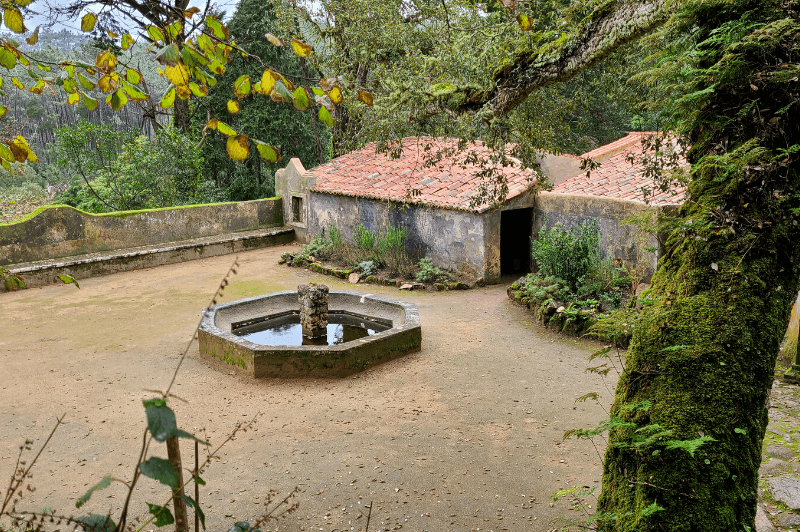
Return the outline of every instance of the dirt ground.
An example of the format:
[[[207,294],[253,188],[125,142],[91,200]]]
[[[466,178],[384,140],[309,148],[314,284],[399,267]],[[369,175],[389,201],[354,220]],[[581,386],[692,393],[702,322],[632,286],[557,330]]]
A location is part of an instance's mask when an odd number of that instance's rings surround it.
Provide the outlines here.
[[[370,530],[476,530],[547,531],[557,516],[574,516],[564,501],[551,505],[550,494],[576,485],[599,486],[600,458],[590,441],[561,440],[565,430],[595,424],[606,415],[599,405],[574,401],[577,396],[597,391],[603,404],[611,403],[610,390],[599,376],[584,372],[593,346],[550,334],[533,323],[530,313],[508,301],[504,285],[454,292],[431,293],[399,292],[394,288],[354,285],[276,264],[281,253],[297,247],[281,246],[240,254],[241,267],[222,301],[287,289],[312,280],[328,284],[333,289],[354,289],[412,301],[418,305],[423,329],[423,350],[344,379],[254,381],[212,369],[199,360],[195,343],[179,374],[174,392],[187,402],[172,401],[181,428],[205,435],[216,447],[239,422],[259,415],[254,428],[229,443],[204,476],[208,483],[200,492],[209,530],[225,531],[237,520],[252,520],[262,513],[264,496],[272,488],[284,494],[299,486],[299,509],[289,517],[264,529],[287,531],[324,531],[365,530],[368,504],[373,503]],[[141,400],[166,387],[204,306],[234,257],[225,256],[80,281],[82,287],[58,286],[0,294],[0,478],[11,476],[20,445],[28,437],[40,445],[61,413],[67,416],[34,470],[35,489],[18,508],[38,510],[48,506],[62,513],[118,513],[126,488],[118,483],[99,493],[79,512],[73,501],[105,475],[130,479],[146,423]],[[146,513],[145,501],[162,505],[169,498],[165,488],[145,478],[136,489],[132,509],[140,517]],[[194,462],[191,445],[183,445],[184,462]],[[162,445],[153,450],[164,457]]]

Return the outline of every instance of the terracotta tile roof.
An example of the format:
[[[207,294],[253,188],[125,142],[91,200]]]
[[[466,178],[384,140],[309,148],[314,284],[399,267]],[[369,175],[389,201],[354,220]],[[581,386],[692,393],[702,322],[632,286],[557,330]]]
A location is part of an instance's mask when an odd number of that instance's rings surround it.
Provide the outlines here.
[[[470,145],[466,151],[444,158],[434,166],[424,167],[425,162],[438,148],[455,147],[457,140],[408,137],[402,140],[403,150],[399,158],[393,159],[387,154],[375,153],[375,144],[371,143],[360,149],[334,159],[309,171],[316,177],[316,184],[312,190],[335,194],[382,199],[462,210],[485,211],[489,206],[482,206],[476,209],[470,207],[470,199],[477,192],[481,182],[479,174],[482,170],[478,165],[464,162],[471,151],[481,156],[488,156],[489,150],[480,143]],[[515,166],[501,169],[508,179],[508,199],[518,196],[530,187],[536,177],[532,171]],[[432,144],[430,151],[424,151],[427,144]]]
[[[598,196],[623,199],[644,202],[643,188],[653,188],[652,181],[644,176],[642,167],[639,163],[633,164],[625,159],[629,155],[639,156],[642,152],[642,138],[653,133],[645,132],[635,132],[612,143],[583,154],[581,158],[591,158],[600,163],[599,168],[592,170],[588,179],[584,172],[555,186],[552,191],[557,193]],[[685,187],[676,187],[665,192],[656,191],[655,195],[649,198],[651,205],[672,205],[684,203],[685,195]]]

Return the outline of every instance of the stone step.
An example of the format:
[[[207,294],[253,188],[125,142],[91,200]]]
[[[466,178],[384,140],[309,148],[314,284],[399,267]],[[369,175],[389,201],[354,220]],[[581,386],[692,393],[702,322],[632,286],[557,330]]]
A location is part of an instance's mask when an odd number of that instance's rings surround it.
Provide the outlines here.
[[[136,247],[4,266],[7,270],[22,277],[27,288],[41,287],[58,282],[57,276],[61,274],[69,275],[77,280],[120,272],[146,268],[233,253],[288,243],[294,240],[294,228],[284,226],[232,233],[153,245]],[[5,291],[5,287],[0,282],[0,291]]]

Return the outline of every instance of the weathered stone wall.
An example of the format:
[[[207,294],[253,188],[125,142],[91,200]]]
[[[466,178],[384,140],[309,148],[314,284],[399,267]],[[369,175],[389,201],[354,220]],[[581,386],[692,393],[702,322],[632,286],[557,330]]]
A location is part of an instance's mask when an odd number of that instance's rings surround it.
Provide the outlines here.
[[[590,219],[597,219],[601,235],[601,248],[604,254],[620,260],[629,265],[635,264],[637,256],[637,248],[635,234],[636,228],[632,226],[623,226],[619,223],[624,219],[640,212],[657,208],[639,202],[610,198],[543,192],[537,195],[534,208],[533,235],[534,241],[546,220],[548,228],[560,221],[567,229]],[[657,267],[657,260],[661,253],[660,249],[655,253],[643,251],[644,258],[648,265],[643,281],[648,282]],[[651,237],[646,247],[658,248],[659,244],[655,237]]]
[[[457,269],[467,275],[486,278],[489,256],[485,243],[484,224],[484,214],[411,205],[404,207],[396,203],[355,197],[335,195],[309,191],[308,233],[311,239],[333,224],[342,232],[345,239],[352,242],[354,229],[360,224],[377,234],[384,234],[389,227],[406,227],[409,247],[419,257],[428,256],[437,266]],[[499,243],[499,229],[497,238]]]
[[[57,206],[45,208],[33,216],[20,222],[0,225],[0,265],[14,264],[179,241],[279,226],[284,223],[280,197],[255,201],[205,205],[93,215],[65,206]]]
[[[308,191],[316,184],[315,176],[304,168],[301,161],[297,158],[292,158],[286,168],[278,170],[275,175],[275,184],[276,194],[283,199],[283,218],[287,226],[294,228],[298,242],[307,243],[315,237],[316,233],[310,232],[308,227],[309,205]]]

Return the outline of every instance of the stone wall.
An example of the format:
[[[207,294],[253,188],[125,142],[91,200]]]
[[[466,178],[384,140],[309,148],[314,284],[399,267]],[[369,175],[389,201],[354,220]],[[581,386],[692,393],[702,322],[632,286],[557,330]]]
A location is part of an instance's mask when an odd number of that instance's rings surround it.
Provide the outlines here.
[[[623,226],[619,223],[624,219],[640,212],[657,208],[639,202],[601,197],[542,192],[536,198],[534,209],[533,232],[532,236],[535,241],[546,220],[548,228],[560,221],[567,229],[590,219],[597,219],[601,235],[601,250],[607,255],[631,265],[635,264],[637,256],[637,248],[635,236],[636,228],[632,226]],[[644,259],[648,265],[643,280],[647,283],[657,267],[657,260],[661,253],[660,248],[656,253],[643,251]],[[659,248],[659,243],[655,237],[651,237],[646,247]]]
[[[275,178],[275,186],[276,194],[283,199],[283,215],[286,225],[293,228],[298,242],[307,243],[315,237],[316,233],[310,232],[308,227],[309,205],[308,191],[317,183],[314,174],[306,170],[298,158],[292,158],[286,168],[276,171]]]
[[[431,258],[435,265],[456,269],[467,275],[485,278],[491,265],[491,253],[487,252],[486,237],[484,230],[484,215],[465,211],[451,210],[412,205],[404,206],[391,202],[309,191],[308,232],[311,239],[333,224],[342,232],[345,239],[352,242],[355,228],[360,224],[377,234],[384,234],[389,227],[406,227],[409,246],[414,254]],[[499,257],[495,260],[499,265]]]
[[[174,242],[238,232],[270,228],[283,225],[282,201],[279,197],[257,201],[189,206],[172,208],[93,215],[65,206],[46,207],[23,221],[0,225],[0,265],[6,265]]]

